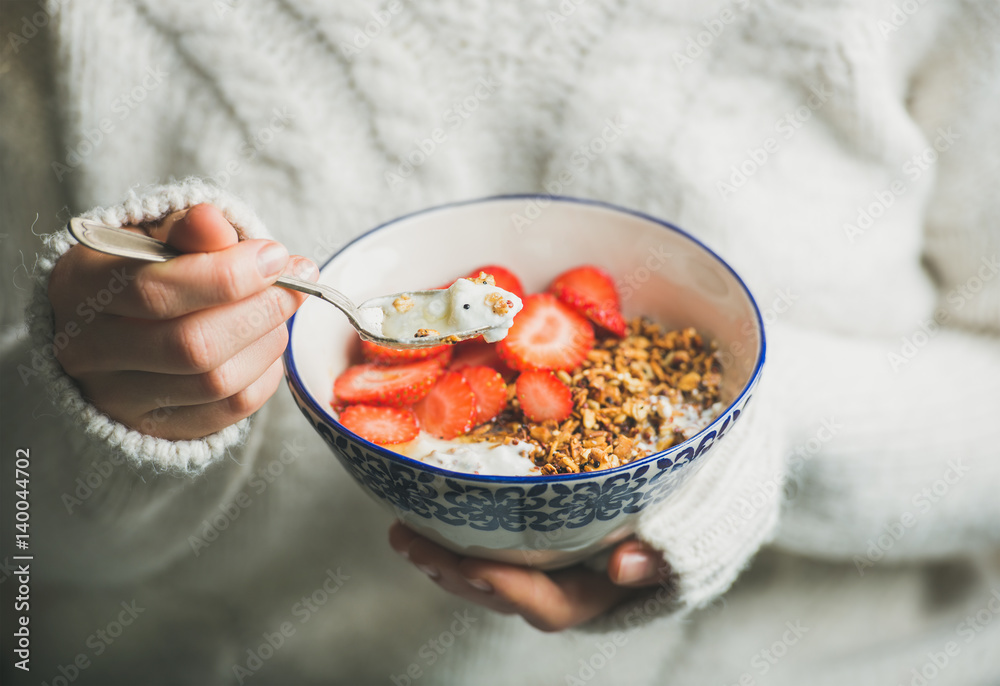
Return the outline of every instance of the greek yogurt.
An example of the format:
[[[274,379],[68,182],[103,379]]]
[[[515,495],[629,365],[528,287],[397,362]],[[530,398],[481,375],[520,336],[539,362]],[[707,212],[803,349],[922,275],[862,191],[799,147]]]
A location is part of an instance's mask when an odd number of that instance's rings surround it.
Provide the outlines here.
[[[486,475],[507,476],[540,476],[540,471],[529,456],[534,446],[528,443],[514,444],[499,444],[487,442],[473,443],[443,440],[433,437],[422,431],[419,437],[404,447],[397,448],[406,456],[420,460],[430,465],[457,472]]]
[[[716,403],[706,409],[702,410],[695,406],[687,403],[674,405],[668,396],[662,395],[649,397],[649,403],[664,420],[658,434],[641,432],[633,447],[641,454],[647,454],[658,451],[658,444],[664,439],[672,436],[674,432],[680,433],[686,441],[706,427],[718,416],[722,408],[722,403]]]
[[[397,294],[369,300],[361,311],[363,320],[380,326],[383,336],[400,340],[436,336],[447,336],[486,327],[483,337],[489,344],[503,339],[512,325],[514,317],[523,307],[519,297],[496,286],[491,276],[481,273],[477,278],[460,278],[447,289]]]

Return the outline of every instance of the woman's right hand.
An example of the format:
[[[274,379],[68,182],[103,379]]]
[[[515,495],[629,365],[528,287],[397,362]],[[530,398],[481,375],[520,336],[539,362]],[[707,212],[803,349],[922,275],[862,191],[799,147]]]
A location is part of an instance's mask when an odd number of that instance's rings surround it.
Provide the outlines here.
[[[286,322],[307,296],[271,284],[283,272],[314,280],[319,271],[307,257],[291,257],[281,244],[265,240],[239,240],[236,230],[214,206],[203,204],[171,215],[146,233],[188,254],[163,263],[147,263],[98,253],[78,244],[61,256],[51,275],[48,294],[54,310],[57,358],[66,373],[76,381],[85,397],[109,417],[143,433],[172,440],[197,439],[216,432],[254,413],[275,392],[282,378],[281,356],[287,341]]]

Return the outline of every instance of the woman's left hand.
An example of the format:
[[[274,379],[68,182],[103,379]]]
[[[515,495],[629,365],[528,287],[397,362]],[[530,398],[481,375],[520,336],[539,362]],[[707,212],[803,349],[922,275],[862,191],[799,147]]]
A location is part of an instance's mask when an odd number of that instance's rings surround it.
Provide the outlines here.
[[[661,554],[638,540],[628,540],[618,545],[610,557],[606,573],[601,573],[578,566],[550,572],[499,562],[460,556],[413,532],[396,521],[389,530],[389,544],[446,591],[503,614],[519,614],[531,625],[545,632],[561,631],[593,619],[648,587],[665,582],[670,571]]]

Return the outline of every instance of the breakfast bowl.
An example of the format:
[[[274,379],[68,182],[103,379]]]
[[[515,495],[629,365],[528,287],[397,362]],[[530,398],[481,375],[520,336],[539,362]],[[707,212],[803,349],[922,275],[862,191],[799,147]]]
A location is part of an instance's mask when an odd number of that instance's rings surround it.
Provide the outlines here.
[[[520,195],[494,197],[430,208],[385,223],[349,243],[324,265],[318,280],[361,302],[382,294],[444,283],[484,264],[507,265],[519,275],[527,293],[543,291],[557,273],[582,264],[599,265],[614,278],[620,290],[623,314],[629,318],[642,315],[671,328],[693,327],[716,344],[721,373],[719,412],[707,425],[687,440],[619,467],[572,474],[505,476],[455,472],[414,459],[366,440],[342,425],[332,405],[334,379],[355,360],[357,334],[346,319],[318,300],[309,299],[288,323],[290,338],[284,357],[287,381],[296,404],[346,470],[366,492],[412,530],[457,553],[551,570],[580,562],[633,534],[644,513],[667,500],[707,461],[744,412],[760,376],[766,354],[762,318],[753,297],[738,275],[716,254],[692,236],[665,221],[600,202],[555,196]]]

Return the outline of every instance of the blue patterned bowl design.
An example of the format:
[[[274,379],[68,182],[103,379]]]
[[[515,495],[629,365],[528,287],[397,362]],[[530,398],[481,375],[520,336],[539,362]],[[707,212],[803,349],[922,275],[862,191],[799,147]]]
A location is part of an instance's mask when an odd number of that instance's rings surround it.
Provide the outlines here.
[[[667,499],[710,458],[713,448],[728,435],[743,414],[761,373],[765,351],[762,321],[754,300],[735,272],[706,247],[676,227],[644,215],[596,202],[548,196],[501,196],[428,209],[384,224],[346,246],[322,268],[321,280],[351,295],[358,302],[378,294],[442,282],[485,263],[506,264],[522,277],[528,292],[540,290],[562,269],[586,263],[601,264],[618,278],[626,315],[646,314],[673,326],[694,326],[720,343],[725,409],[708,427],[681,444],[614,470],[548,477],[506,477],[458,473],[431,466],[366,441],[340,425],[330,410],[333,380],[348,363],[349,343],[355,335],[345,320],[322,303],[306,303],[290,322],[290,343],[285,355],[287,381],[294,399],[308,422],[321,436],[347,471],[370,495],[416,531],[461,554],[550,569],[577,563],[632,534],[643,512]],[[527,230],[520,220],[531,217]],[[554,255],[550,246],[564,246]]]

